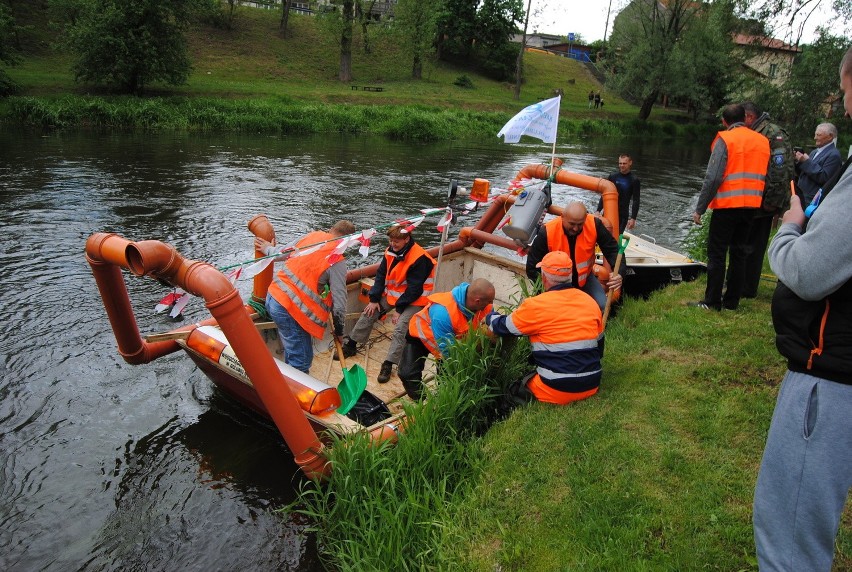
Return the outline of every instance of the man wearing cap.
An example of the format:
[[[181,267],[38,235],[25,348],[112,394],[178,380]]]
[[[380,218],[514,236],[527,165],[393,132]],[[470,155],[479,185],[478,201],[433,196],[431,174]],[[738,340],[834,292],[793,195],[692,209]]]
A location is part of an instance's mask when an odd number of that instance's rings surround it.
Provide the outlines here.
[[[598,303],[601,313],[605,308],[607,297],[603,287],[592,272],[595,258],[595,245],[599,246],[610,267],[614,269],[618,251],[618,244],[599,218],[589,214],[585,205],[579,201],[573,201],[563,208],[561,217],[553,219],[542,225],[527,254],[526,275],[535,282],[539,274],[539,263],[548,252],[561,251],[568,254],[573,264],[572,277],[572,284],[592,297]],[[622,277],[614,270],[607,284],[608,290],[616,290],[622,286]]]
[[[573,263],[568,254],[562,251],[554,251],[545,255],[536,266],[540,271],[545,292],[526,299],[507,317],[494,311],[485,318],[490,331],[499,336],[528,336],[532,345],[532,357],[537,370],[509,387],[509,399],[515,402],[529,401],[533,398],[546,403],[563,404],[584,399],[597,393],[602,375],[601,359],[604,345],[602,314],[597,303],[588,294],[572,287]]]

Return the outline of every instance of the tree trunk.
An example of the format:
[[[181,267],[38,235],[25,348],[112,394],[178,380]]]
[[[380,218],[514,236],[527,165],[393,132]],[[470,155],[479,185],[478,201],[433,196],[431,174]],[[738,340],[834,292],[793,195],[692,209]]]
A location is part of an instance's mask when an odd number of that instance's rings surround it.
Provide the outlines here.
[[[282,0],[282,13],[280,22],[279,27],[280,33],[282,37],[286,37],[288,28],[289,16],[292,0]]]
[[[422,60],[420,54],[416,54],[413,59],[412,74],[412,78],[417,80],[422,79]]]
[[[341,34],[340,47],[340,61],[339,80],[342,82],[348,82],[352,80],[351,68],[352,52],[353,23],[354,9],[354,0],[345,0],[341,7],[343,11],[342,15],[344,26]]]
[[[639,117],[643,121],[647,120],[650,115],[653,105],[656,101],[659,94],[659,90],[655,90],[644,99],[640,108]]]
[[[533,0],[528,0],[528,4],[524,24],[522,40],[516,64],[516,72],[514,92],[513,96],[515,100],[519,100],[520,96],[521,88],[523,64],[523,56],[526,45],[526,41],[528,24],[532,1]]]

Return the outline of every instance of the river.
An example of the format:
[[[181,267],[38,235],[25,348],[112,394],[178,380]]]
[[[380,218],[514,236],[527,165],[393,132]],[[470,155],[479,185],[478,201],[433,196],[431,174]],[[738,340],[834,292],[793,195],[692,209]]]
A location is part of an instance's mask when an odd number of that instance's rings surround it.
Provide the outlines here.
[[[476,176],[502,189],[521,166],[548,160],[548,144],[459,143],[407,144],[372,138],[92,133],[26,133],[6,130],[0,134],[0,224],[2,228],[0,306],[4,333],[0,339],[0,570],[322,570],[306,520],[282,516],[273,510],[294,500],[299,473],[276,430],[222,397],[181,352],[145,366],[127,366],[120,357],[83,251],[86,239],[94,232],[116,232],[129,239],[158,239],[174,245],[185,256],[223,266],[252,258],[252,241],[245,224],[254,214],[267,213],[282,242],[347,217],[360,229],[417,213],[421,208],[443,206],[450,178],[467,187]],[[618,152],[633,153],[635,170],[642,179],[642,205],[636,230],[678,250],[686,231],[709,153],[708,145],[632,140],[560,142],[557,152],[569,170],[600,177],[615,170]],[[152,280],[130,279],[128,284],[142,333],[162,332],[182,324],[152,310],[167,290]],[[573,196],[596,203],[593,194],[556,185],[553,200],[560,205]],[[422,243],[436,243],[439,235],[429,221],[417,230]],[[184,311],[184,323],[207,315],[197,300]],[[244,295],[252,285],[238,283]]]

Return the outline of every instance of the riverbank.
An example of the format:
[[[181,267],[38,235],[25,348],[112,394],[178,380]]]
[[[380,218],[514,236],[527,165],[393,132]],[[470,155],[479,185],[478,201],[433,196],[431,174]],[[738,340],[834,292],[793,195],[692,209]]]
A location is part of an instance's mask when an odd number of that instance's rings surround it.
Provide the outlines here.
[[[448,488],[442,471],[420,473],[421,457],[410,458],[409,473],[421,475],[423,495],[395,498],[386,486],[373,504],[369,525],[336,522],[337,534],[349,534],[350,543],[323,528],[319,543],[330,548],[334,569],[354,570],[364,557],[377,569],[395,569],[400,559],[413,569],[508,570],[756,570],[751,518],[752,496],[767,430],[786,363],[775,349],[769,307],[774,284],[763,282],[756,300],[744,300],[738,311],[717,313],[686,307],[686,302],[701,298],[705,279],[660,290],[648,300],[628,299],[608,326],[602,388],[597,397],[566,407],[535,404],[520,409],[466,446],[464,473],[455,473]],[[835,570],[852,568],[852,513],[847,506],[838,540]],[[370,467],[349,455],[353,473],[371,483]],[[422,498],[441,508],[423,518]],[[420,516],[419,528],[411,528],[414,514]],[[435,501],[435,490],[441,491],[443,503]]]
[[[18,95],[0,100],[0,124],[42,129],[102,129],[261,133],[278,134],[353,133],[378,134],[396,139],[437,140],[493,138],[506,121],[522,107],[553,96],[555,90],[563,91],[559,137],[584,136],[712,137],[713,127],[694,125],[678,110],[658,110],[649,123],[636,120],[637,108],[607,91],[584,65],[573,60],[539,53],[525,53],[525,78],[519,101],[513,99],[513,86],[440,61],[427,62],[422,80],[411,80],[409,67],[394,38],[375,34],[369,56],[357,50],[353,57],[353,81],[344,83],[335,79],[339,56],[337,42],[319,29],[314,18],[293,13],[288,38],[280,37],[277,12],[241,6],[231,30],[197,25],[187,34],[193,70],[186,85],[175,87],[151,85],[144,97],[124,96],[74,82],[71,57],[54,45],[48,20],[33,10],[24,42],[28,49],[19,65],[5,70],[22,87]],[[600,90],[606,102],[605,110],[588,109],[587,93]],[[383,91],[365,91],[351,86],[379,87]]]

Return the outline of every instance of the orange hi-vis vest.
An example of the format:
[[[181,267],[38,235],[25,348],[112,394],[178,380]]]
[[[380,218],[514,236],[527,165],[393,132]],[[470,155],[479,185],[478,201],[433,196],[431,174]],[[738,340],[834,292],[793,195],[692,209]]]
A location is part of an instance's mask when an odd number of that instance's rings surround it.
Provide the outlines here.
[[[719,132],[711,147],[712,148],[720,137],[725,143],[727,148],[727,162],[723,180],[714,198],[709,205],[710,209],[739,208],[760,208],[765,187],[767,171],[770,155],[769,141],[762,135],[744,126],[725,131]]]
[[[316,231],[308,234],[297,242],[296,249],[318,244],[324,241],[330,241],[319,246],[317,250],[301,256],[292,256],[286,260],[282,269],[278,271],[269,288],[269,293],[280,303],[305,331],[315,338],[321,339],[328,323],[330,313],[333,303],[331,292],[324,298],[319,292],[319,278],[330,266],[328,258],[337,245],[332,234],[320,231]]]
[[[470,320],[463,314],[451,291],[434,294],[427,298],[427,305],[413,316],[409,324],[409,335],[420,339],[426,348],[437,358],[443,357],[431,326],[431,318],[429,314],[429,307],[433,304],[438,304],[445,307],[450,317],[453,331],[457,339],[462,338],[469,330],[472,323],[474,327],[479,326],[492,309],[492,304],[474,314]]]
[[[582,231],[576,238],[574,255],[572,259],[577,275],[576,286],[583,287],[593,268],[595,257],[595,248],[597,241],[597,232],[594,217],[587,214]],[[548,251],[563,251],[571,255],[568,238],[562,226],[562,220],[560,216],[551,220],[544,225],[548,246]]]
[[[385,255],[386,268],[388,269],[385,280],[385,293],[387,302],[391,307],[395,305],[400,296],[404,294],[407,288],[407,274],[410,267],[425,254],[433,264],[433,268],[423,285],[423,293],[421,297],[411,303],[411,305],[420,306],[427,304],[426,298],[432,293],[434,287],[435,261],[419,244],[414,243],[401,261],[397,262],[391,270],[391,265],[396,258],[386,250]]]

